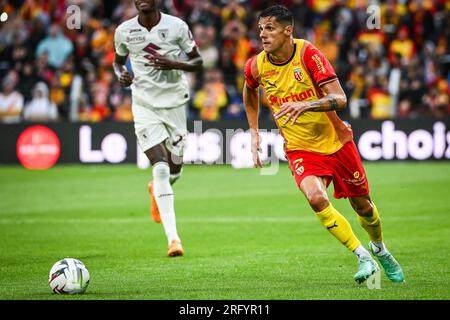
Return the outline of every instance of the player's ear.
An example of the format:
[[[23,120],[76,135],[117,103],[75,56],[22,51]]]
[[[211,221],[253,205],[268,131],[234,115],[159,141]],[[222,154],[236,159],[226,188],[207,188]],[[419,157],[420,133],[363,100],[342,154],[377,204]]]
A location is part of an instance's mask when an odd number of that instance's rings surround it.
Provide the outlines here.
[[[291,36],[293,32],[293,25],[291,24],[287,25],[286,25],[284,29],[284,32],[286,36]]]

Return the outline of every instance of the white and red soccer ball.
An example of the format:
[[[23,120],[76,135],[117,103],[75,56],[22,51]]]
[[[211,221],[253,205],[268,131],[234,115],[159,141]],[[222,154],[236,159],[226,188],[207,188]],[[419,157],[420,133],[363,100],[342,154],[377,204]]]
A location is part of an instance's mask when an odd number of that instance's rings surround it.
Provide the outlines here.
[[[52,267],[49,274],[49,284],[54,293],[61,294],[80,294],[85,292],[90,280],[90,275],[87,269],[83,263],[79,260],[71,258],[65,258],[55,263]]]

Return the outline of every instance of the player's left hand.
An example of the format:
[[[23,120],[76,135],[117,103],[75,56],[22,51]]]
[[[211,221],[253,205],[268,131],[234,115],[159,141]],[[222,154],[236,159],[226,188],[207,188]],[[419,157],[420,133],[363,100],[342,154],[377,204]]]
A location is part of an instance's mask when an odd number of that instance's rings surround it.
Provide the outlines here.
[[[158,70],[169,70],[178,69],[178,61],[162,56],[156,56],[150,59],[150,63],[148,65]]]
[[[274,114],[274,119],[278,119],[282,117],[287,114],[288,115],[286,119],[284,120],[283,125],[286,125],[291,119],[291,125],[293,125],[296,121],[299,116],[309,109],[309,107],[307,103],[303,102],[285,102],[287,103],[283,103],[283,104],[278,112]]]

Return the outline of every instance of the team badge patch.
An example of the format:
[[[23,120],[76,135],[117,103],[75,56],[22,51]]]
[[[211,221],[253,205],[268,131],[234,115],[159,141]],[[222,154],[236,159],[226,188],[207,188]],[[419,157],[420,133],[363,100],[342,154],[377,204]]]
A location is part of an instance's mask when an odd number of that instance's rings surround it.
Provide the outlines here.
[[[294,69],[294,76],[297,81],[302,81],[303,77],[303,72],[302,68],[298,68]]]
[[[164,41],[167,39],[169,31],[169,29],[159,29],[158,31],[158,35],[161,40]]]

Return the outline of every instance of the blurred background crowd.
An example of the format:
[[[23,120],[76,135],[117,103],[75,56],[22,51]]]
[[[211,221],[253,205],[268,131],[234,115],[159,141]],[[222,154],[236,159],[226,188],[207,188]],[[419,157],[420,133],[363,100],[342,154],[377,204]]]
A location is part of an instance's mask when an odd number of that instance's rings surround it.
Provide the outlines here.
[[[247,59],[261,51],[257,21],[258,13],[268,6],[279,3],[289,7],[295,16],[295,37],[308,39],[323,52],[333,65],[348,97],[349,107],[341,114],[345,118],[366,118],[381,119],[430,117],[441,118],[450,116],[449,92],[450,68],[450,2],[445,0],[340,1],[336,0],[159,0],[163,12],[181,17],[189,24],[204,60],[204,69],[201,73],[188,75],[192,93],[187,118],[214,121],[225,119],[246,119],[242,101],[243,67]],[[112,71],[114,55],[114,32],[118,24],[137,15],[133,0],[24,0],[12,1],[0,0],[0,123],[13,123],[28,121],[132,121],[130,90],[121,88]],[[81,10],[81,29],[67,29],[67,18],[71,16],[70,5],[77,5]],[[263,117],[270,118],[270,113],[263,98],[261,112]]]

